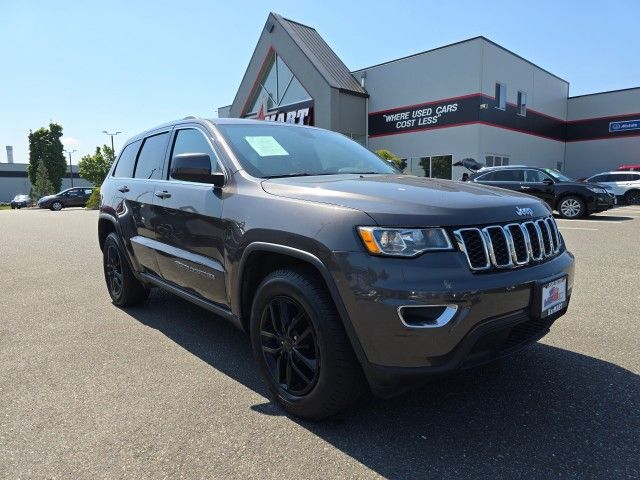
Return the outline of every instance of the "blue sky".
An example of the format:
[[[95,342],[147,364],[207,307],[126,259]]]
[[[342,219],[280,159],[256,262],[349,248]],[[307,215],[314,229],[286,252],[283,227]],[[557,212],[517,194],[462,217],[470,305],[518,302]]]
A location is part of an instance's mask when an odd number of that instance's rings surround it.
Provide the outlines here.
[[[116,139],[116,149],[128,137],[162,122],[189,115],[215,116],[217,107],[231,102],[270,10],[314,27],[352,70],[479,35],[485,36],[571,82],[571,95],[640,86],[639,2],[549,1],[516,2],[472,1],[309,1],[126,1],[112,0],[108,2],[0,0],[0,160],[6,162],[5,145],[14,145],[15,162],[28,162],[27,132],[54,121],[63,125],[67,147],[78,150],[73,157],[73,163],[108,140],[102,130],[123,131]]]

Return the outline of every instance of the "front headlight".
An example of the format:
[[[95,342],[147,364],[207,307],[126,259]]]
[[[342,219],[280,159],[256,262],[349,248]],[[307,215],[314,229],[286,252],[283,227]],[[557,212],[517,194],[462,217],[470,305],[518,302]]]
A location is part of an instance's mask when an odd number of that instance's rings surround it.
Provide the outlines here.
[[[365,227],[358,227],[357,231],[365,247],[369,253],[377,255],[412,257],[428,251],[432,251],[453,250],[453,247],[444,229],[440,228],[425,228],[421,229],[403,228]]]
[[[588,189],[594,193],[600,194],[605,193],[607,193],[607,191],[605,188],[592,186],[587,186]]]

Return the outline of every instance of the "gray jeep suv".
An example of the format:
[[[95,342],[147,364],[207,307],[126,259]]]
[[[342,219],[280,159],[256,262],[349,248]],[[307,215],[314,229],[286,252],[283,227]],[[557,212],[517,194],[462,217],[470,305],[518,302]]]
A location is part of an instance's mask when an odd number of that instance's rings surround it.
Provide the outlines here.
[[[144,302],[151,287],[160,287],[228,319],[249,334],[256,362],[274,397],[289,413],[311,419],[327,417],[353,404],[368,389],[378,396],[391,396],[428,378],[497,359],[541,338],[567,309],[573,284],[574,258],[567,250],[548,206],[533,197],[488,186],[404,175],[363,147],[340,134],[310,127],[237,119],[204,120],[191,117],[159,127],[129,139],[102,186],[98,232],[108,290],[114,304],[123,307]]]

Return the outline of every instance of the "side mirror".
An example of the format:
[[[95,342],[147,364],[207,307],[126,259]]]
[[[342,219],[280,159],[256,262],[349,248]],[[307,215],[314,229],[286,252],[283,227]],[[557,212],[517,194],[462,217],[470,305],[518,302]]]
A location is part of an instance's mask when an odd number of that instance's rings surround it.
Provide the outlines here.
[[[553,180],[549,178],[545,178],[543,181],[544,184],[548,185],[552,185],[554,184]]]
[[[221,187],[224,183],[224,174],[219,172],[211,172],[211,160],[208,154],[202,153],[186,153],[174,156],[172,160],[170,175],[174,179],[194,182],[212,184],[217,187]]]

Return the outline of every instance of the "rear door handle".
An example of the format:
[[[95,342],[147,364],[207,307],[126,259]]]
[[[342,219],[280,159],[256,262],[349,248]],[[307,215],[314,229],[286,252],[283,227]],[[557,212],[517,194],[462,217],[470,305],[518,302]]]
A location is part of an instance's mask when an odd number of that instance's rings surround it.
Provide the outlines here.
[[[122,186],[118,188],[119,191],[123,193],[126,193],[130,191],[130,189],[126,186]]]
[[[170,198],[171,196],[171,194],[169,192],[165,191],[157,191],[156,193],[155,191],[155,196],[156,196],[162,199]]]

